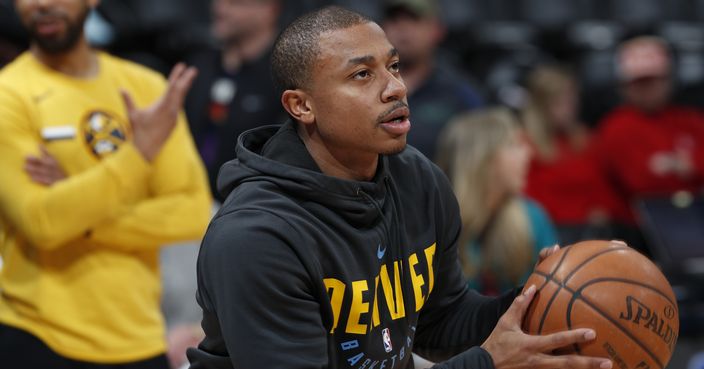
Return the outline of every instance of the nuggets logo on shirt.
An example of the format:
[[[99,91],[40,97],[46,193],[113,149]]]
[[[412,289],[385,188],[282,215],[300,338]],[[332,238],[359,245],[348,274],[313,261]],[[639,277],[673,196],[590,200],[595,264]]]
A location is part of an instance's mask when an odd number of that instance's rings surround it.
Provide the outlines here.
[[[88,147],[95,157],[100,159],[116,151],[121,144],[127,139],[127,126],[120,118],[113,114],[103,111],[91,111],[81,121],[81,131]]]
[[[433,244],[409,255],[405,260],[394,260],[380,265],[378,274],[372,278],[346,281],[331,277],[322,279],[329,296],[333,321],[329,333],[336,336],[342,358],[346,361],[350,368],[359,369],[397,369],[409,360],[407,354],[411,351],[416,327],[417,316],[433,291],[435,280],[434,260],[437,246]],[[380,245],[376,247],[377,257],[382,253]],[[405,270],[406,278],[402,278],[402,270]],[[378,326],[381,330],[374,332]],[[403,288],[405,282],[408,289]]]

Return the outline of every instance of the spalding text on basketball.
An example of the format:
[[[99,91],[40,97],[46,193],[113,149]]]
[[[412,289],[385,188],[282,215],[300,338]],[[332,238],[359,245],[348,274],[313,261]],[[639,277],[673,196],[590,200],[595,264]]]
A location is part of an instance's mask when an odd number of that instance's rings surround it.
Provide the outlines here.
[[[674,348],[675,340],[675,333],[671,326],[661,317],[654,311],[633,296],[626,296],[626,311],[620,313],[619,318],[624,320],[631,321],[636,324],[648,329],[659,336],[668,346],[671,353]],[[670,319],[674,316],[674,308],[669,306],[665,308],[663,316]]]

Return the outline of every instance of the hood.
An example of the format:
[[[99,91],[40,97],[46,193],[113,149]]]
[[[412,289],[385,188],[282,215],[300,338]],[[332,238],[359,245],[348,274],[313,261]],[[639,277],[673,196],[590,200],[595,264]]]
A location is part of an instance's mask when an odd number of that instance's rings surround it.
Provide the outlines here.
[[[236,148],[237,158],[223,165],[218,176],[218,189],[225,198],[238,186],[251,182],[263,181],[272,184],[301,203],[310,202],[335,210],[338,215],[355,225],[368,225],[379,216],[377,207],[383,208],[386,200],[388,172],[388,160],[386,156],[380,156],[378,171],[371,181],[358,181],[342,179],[323,174],[307,150],[297,133],[295,123],[289,121],[282,125],[263,126],[245,132],[239,136]],[[373,199],[376,204],[369,206]]]

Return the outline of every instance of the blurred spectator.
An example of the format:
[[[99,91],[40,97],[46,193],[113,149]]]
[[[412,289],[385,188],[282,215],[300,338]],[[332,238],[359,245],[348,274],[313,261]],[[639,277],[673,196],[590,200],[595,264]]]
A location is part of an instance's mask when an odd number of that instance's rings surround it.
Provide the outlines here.
[[[628,215],[623,208],[619,208],[620,203],[605,176],[600,170],[594,148],[591,131],[578,118],[579,87],[575,78],[569,71],[561,67],[544,65],[536,68],[526,77],[527,102],[522,112],[522,120],[534,152],[527,181],[526,194],[543,205],[557,226],[561,243],[569,244],[586,239],[606,239],[615,237],[611,223],[615,220],[623,221]]]
[[[624,104],[612,111],[600,124],[598,135],[598,152],[600,160],[624,202],[629,202],[640,197],[671,194],[681,190],[700,192],[704,185],[704,116],[698,111],[673,104],[671,100],[672,84],[671,56],[666,43],[661,38],[641,36],[627,41],[620,46],[617,57],[618,67]]]
[[[94,21],[89,18],[89,41],[94,45],[105,48],[113,54],[149,67],[167,75],[171,66],[196,50],[202,49],[209,41],[208,24],[209,20],[208,1],[176,0],[101,0]]]
[[[235,157],[236,140],[240,133],[263,124],[280,124],[286,119],[279,97],[274,90],[269,71],[269,60],[272,46],[278,32],[278,21],[282,5],[279,0],[212,0],[212,32],[221,49],[205,51],[194,56],[191,63],[199,69],[200,74],[186,100],[186,111],[196,143],[207,168],[212,190],[216,198],[222,200],[216,190],[216,178],[221,165]]]
[[[0,0],[0,68],[7,64],[20,54],[22,50],[26,49],[27,37],[26,33],[18,19],[14,10],[13,2],[8,0]]]
[[[460,259],[471,286],[486,294],[495,295],[525,281],[537,260],[540,249],[557,244],[555,231],[548,216],[537,203],[520,195],[525,183],[531,151],[521,135],[517,120],[508,109],[494,108],[485,111],[468,113],[454,118],[441,133],[439,145],[438,165],[448,174],[459,202],[462,226],[459,244],[463,246]]]
[[[211,203],[204,169],[180,110],[196,70],[180,65],[174,69],[168,84],[155,72],[90,48],[84,34],[84,22],[97,1],[64,0],[16,1],[19,16],[32,37],[30,49],[0,71],[0,167],[3,173],[0,188],[0,251],[4,263],[0,276],[0,363],[7,368],[168,368],[164,323],[160,310],[159,251],[161,244],[202,237],[209,218]]]
[[[412,128],[408,136],[408,143],[418,149],[431,160],[435,154],[438,134],[451,118],[458,113],[473,109],[482,105],[482,99],[465,77],[448,63],[436,57],[438,47],[445,34],[445,29],[439,17],[438,6],[434,0],[386,0],[384,4],[384,18],[382,25],[390,41],[397,49],[401,58],[403,79],[408,89],[408,99],[412,114],[411,118]]]
[[[4,67],[5,65],[9,63],[21,53],[20,47],[16,44],[6,39],[0,38],[0,68]]]

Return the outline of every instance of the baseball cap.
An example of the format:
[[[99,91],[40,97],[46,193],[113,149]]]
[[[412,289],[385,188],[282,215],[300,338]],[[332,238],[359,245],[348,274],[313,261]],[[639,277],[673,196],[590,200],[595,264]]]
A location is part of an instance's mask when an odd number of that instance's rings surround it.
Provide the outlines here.
[[[663,77],[670,74],[671,67],[671,63],[669,51],[666,42],[660,38],[649,36],[643,36],[627,41],[620,46],[618,56],[618,70],[620,79],[626,82],[648,77]]]
[[[385,15],[389,15],[395,11],[404,10],[409,12],[419,17],[434,16],[438,15],[438,6],[435,0],[385,0],[383,6]]]

